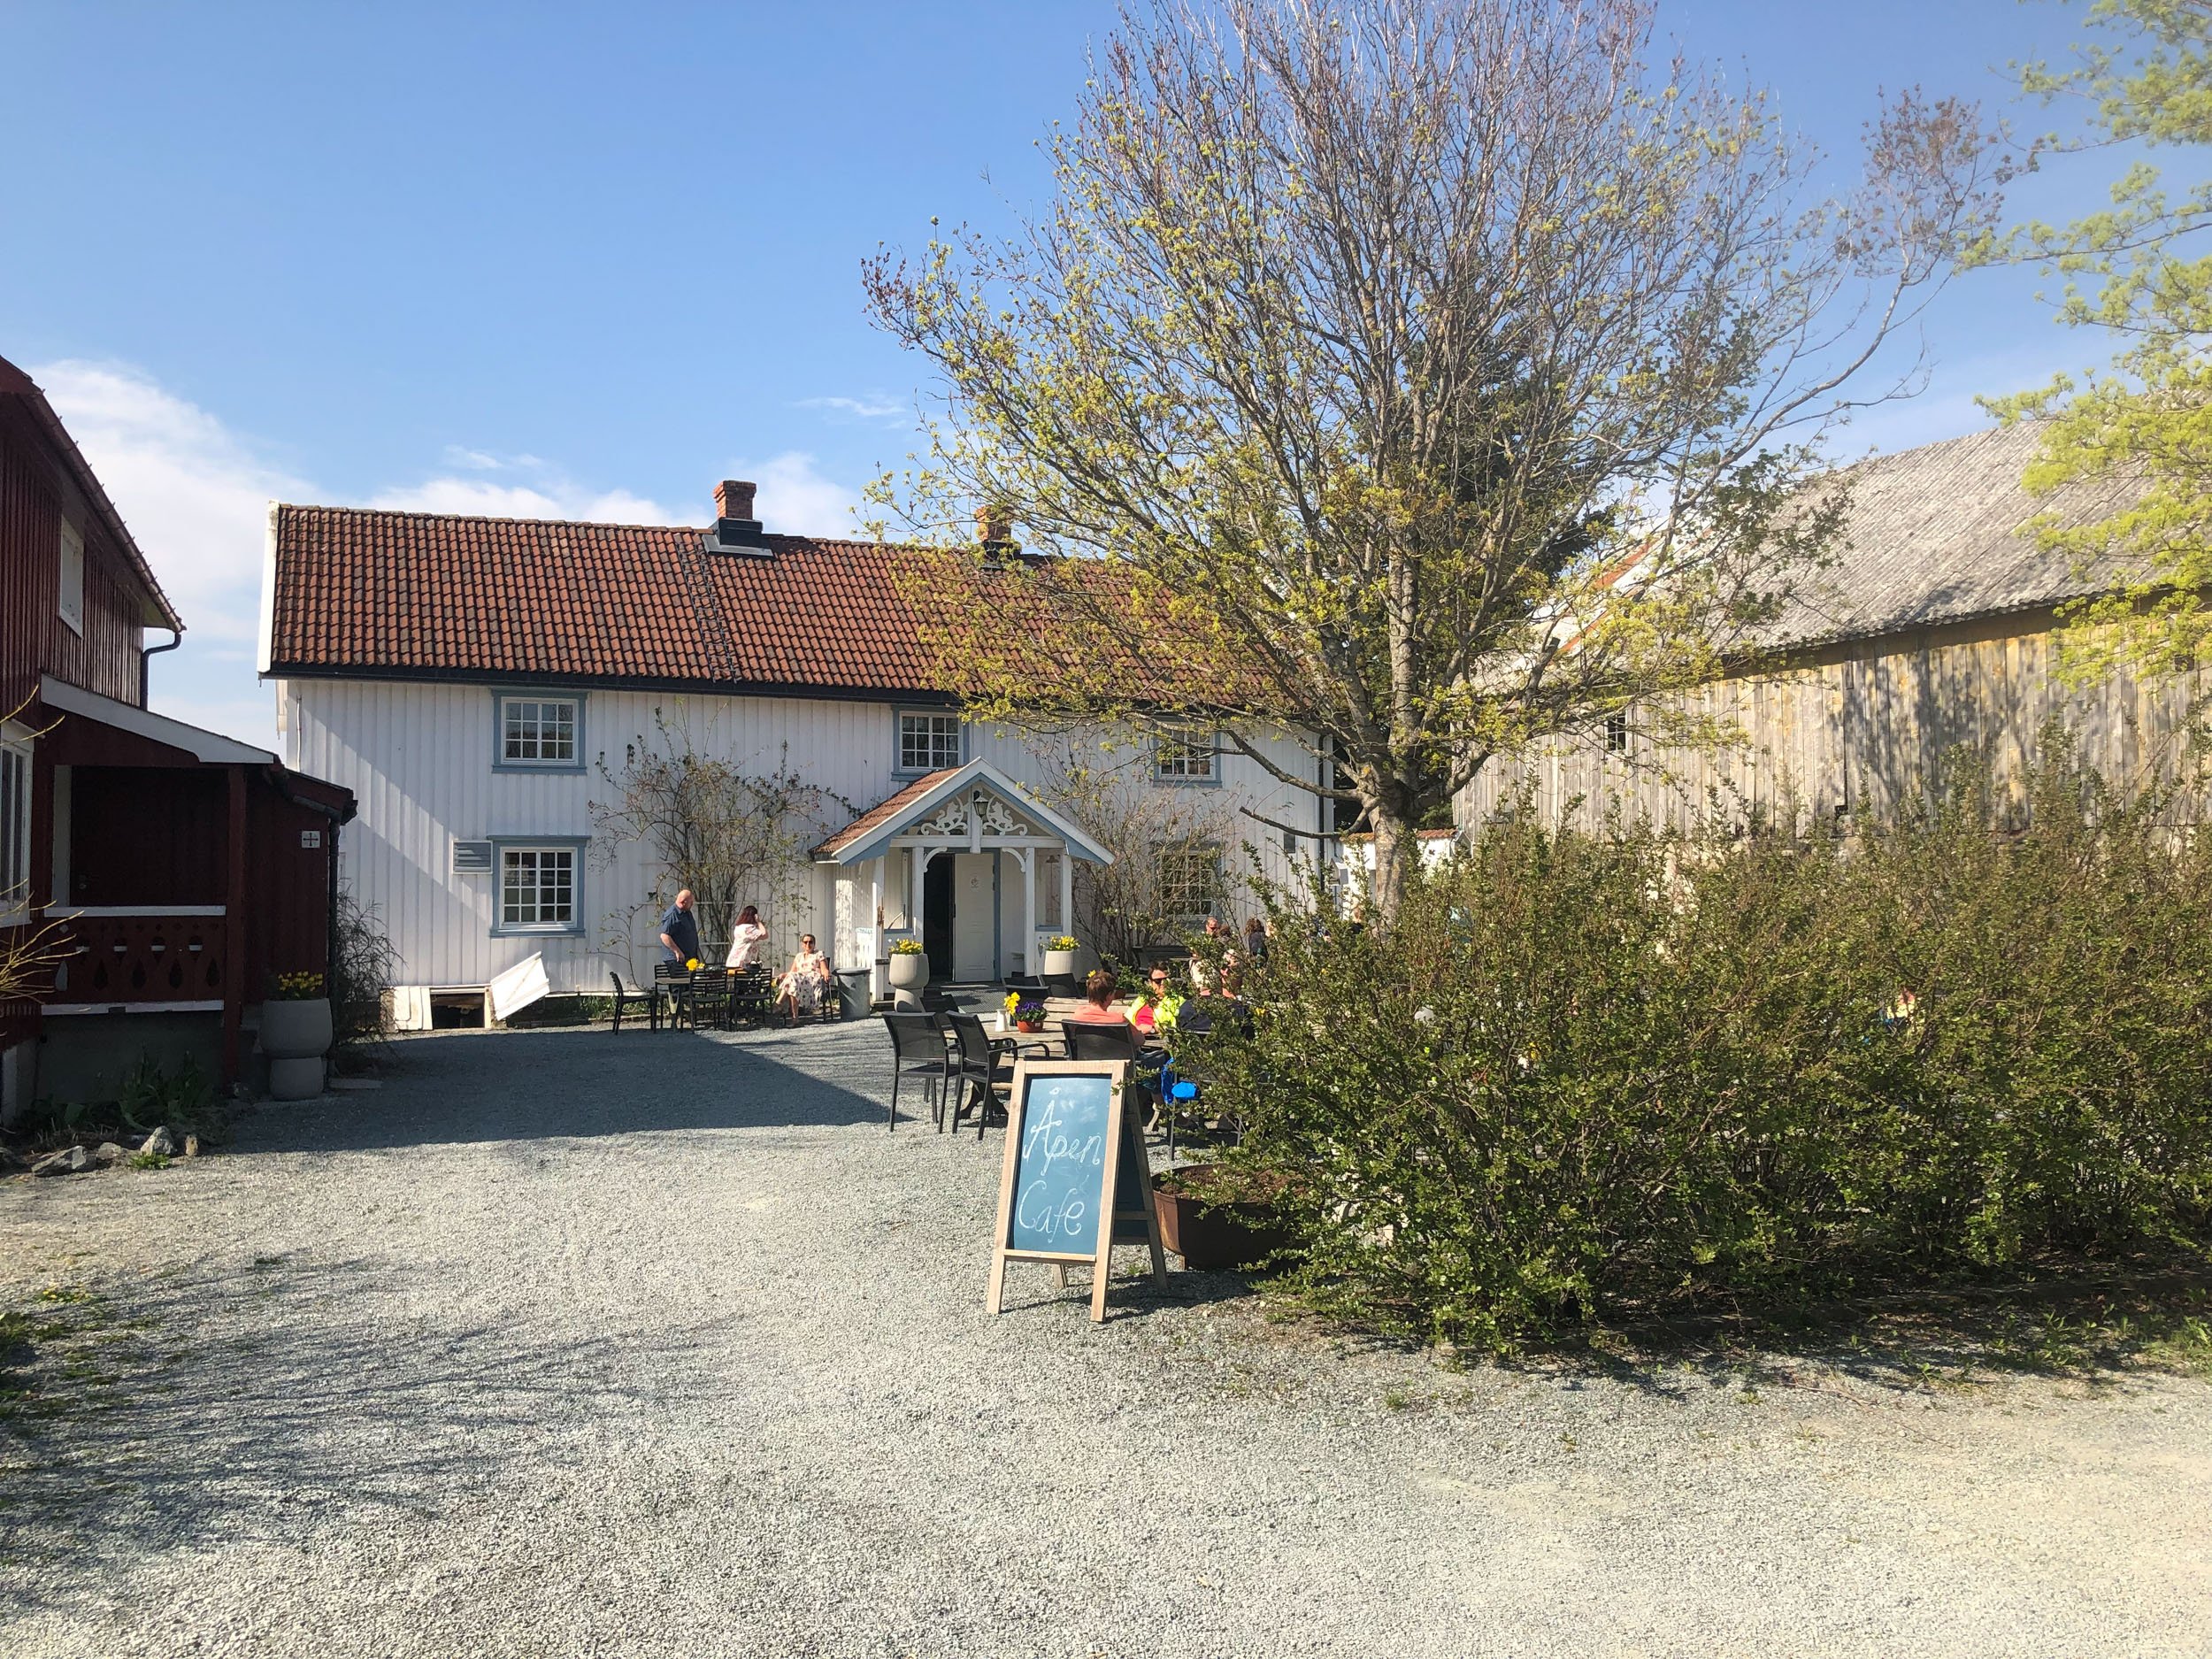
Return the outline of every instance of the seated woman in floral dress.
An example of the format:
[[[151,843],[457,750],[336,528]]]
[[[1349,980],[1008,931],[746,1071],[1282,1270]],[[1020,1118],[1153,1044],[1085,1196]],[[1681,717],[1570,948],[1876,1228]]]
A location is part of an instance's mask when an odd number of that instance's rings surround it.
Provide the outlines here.
[[[833,978],[828,959],[816,949],[816,937],[810,933],[802,936],[801,946],[780,984],[780,1009],[787,1018],[817,1017],[822,1012],[825,992]]]

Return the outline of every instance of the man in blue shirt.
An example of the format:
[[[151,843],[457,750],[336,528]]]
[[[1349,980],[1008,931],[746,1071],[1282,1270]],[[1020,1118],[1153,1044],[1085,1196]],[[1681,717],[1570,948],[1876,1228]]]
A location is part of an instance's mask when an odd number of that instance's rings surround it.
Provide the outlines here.
[[[664,912],[660,924],[660,939],[672,963],[680,966],[700,956],[700,944],[692,890],[687,888],[678,891],[673,904]]]

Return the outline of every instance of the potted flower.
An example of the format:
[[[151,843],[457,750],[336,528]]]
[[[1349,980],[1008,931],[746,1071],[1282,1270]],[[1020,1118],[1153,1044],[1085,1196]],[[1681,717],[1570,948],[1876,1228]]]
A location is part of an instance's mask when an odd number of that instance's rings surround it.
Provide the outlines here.
[[[271,1094],[279,1100],[310,1099],[323,1092],[323,1057],[331,1048],[334,1033],[332,1013],[321,972],[298,972],[274,976],[263,1005],[258,1039],[261,1050],[270,1058]]]
[[[1187,1268],[1196,1271],[1246,1271],[1262,1266],[1270,1256],[1290,1247],[1293,1236],[1276,1214],[1275,1201],[1284,1189],[1281,1178],[1211,1164],[1193,1164],[1157,1172],[1153,1177],[1156,1210],[1164,1248],[1181,1256]]]
[[[890,985],[896,990],[918,993],[927,985],[930,976],[929,964],[922,941],[908,937],[894,943],[889,953],[888,977]]]
[[[1061,934],[1045,939],[1042,945],[1043,961],[1042,972],[1047,976],[1072,976],[1076,971],[1076,954],[1079,948],[1077,940],[1071,935]]]
[[[1025,996],[1018,993],[1010,993],[1005,1000],[1005,1013],[1013,1021],[1018,1030],[1025,1033],[1036,1033],[1042,1031],[1047,1015],[1046,1004],[1039,998]]]

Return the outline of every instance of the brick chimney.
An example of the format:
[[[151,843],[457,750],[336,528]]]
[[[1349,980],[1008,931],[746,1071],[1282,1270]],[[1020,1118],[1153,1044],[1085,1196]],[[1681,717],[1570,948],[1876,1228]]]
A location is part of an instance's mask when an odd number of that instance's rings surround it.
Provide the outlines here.
[[[990,503],[978,509],[976,516],[977,541],[987,549],[995,551],[1017,551],[1011,541],[1011,518],[1004,503]]]
[[[759,520],[755,516],[756,485],[752,481],[726,480],[718,484],[715,492],[717,516],[715,526],[705,539],[705,550],[711,552],[741,552],[755,555],[767,555],[771,551]]]
[[[741,520],[753,520],[757,485],[751,481],[726,480],[717,485],[714,495],[718,518]]]

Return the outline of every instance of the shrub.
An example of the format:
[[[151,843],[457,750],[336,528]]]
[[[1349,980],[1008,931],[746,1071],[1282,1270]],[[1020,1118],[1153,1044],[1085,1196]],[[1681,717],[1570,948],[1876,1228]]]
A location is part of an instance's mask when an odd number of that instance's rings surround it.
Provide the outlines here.
[[[398,972],[398,956],[374,907],[362,905],[349,889],[340,890],[334,912],[329,995],[336,1045],[342,1056],[374,1042],[384,1035],[386,1022],[384,995]]]
[[[1285,1180],[1281,1204],[1305,1251],[1298,1282],[1324,1306],[1425,1336],[1505,1343],[1585,1317],[1616,1317],[1731,1296],[1788,1302],[2041,1256],[2205,1244],[2212,1236],[2212,849],[2160,826],[2160,796],[2123,801],[2072,766],[2062,743],[2032,780],[2030,828],[1997,828],[1978,776],[1922,801],[1896,825],[1797,834],[1711,824],[1684,836],[1636,824],[1578,835],[1506,820],[1410,894],[1390,937],[1280,918],[1251,1041],[1216,1043],[1194,1061],[1212,1102],[1245,1119],[1243,1159]]]

